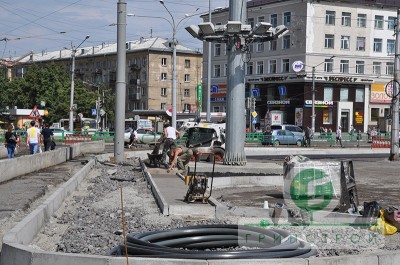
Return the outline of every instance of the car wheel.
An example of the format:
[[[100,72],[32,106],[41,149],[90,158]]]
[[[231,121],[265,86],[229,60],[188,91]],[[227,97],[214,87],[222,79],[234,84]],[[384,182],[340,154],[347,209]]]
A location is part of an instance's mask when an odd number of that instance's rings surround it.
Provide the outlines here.
[[[297,146],[301,147],[302,145],[302,141],[300,140],[299,139],[296,143]]]
[[[274,146],[279,146],[280,144],[279,140],[275,140],[274,142]]]

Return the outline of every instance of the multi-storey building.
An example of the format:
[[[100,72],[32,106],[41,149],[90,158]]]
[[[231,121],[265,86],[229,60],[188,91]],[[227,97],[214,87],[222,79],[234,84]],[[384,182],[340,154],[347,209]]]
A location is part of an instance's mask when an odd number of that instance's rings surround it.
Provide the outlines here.
[[[139,109],[167,110],[171,108],[172,74],[172,49],[168,40],[160,38],[143,38],[139,40],[126,42],[126,112]],[[104,44],[97,46],[79,48],[75,55],[75,77],[90,84],[104,84],[115,89],[117,61],[117,44]],[[176,56],[177,112],[193,112],[196,106],[196,84],[201,83],[202,63],[202,54],[178,43]],[[14,73],[19,78],[32,63],[48,63],[53,62],[63,64],[71,68],[71,50],[65,50],[37,53],[24,58],[15,66]]]
[[[247,2],[247,23],[253,27],[257,22],[269,22],[274,27],[282,24],[288,27],[288,33],[278,40],[264,43],[252,43],[245,47],[248,56],[242,56],[246,61],[246,96],[253,94],[256,98],[257,120],[262,124],[267,110],[280,110],[283,114],[283,122],[305,126],[311,126],[313,87],[311,83],[315,82],[315,128],[326,127],[335,130],[340,124],[345,132],[353,125],[356,130],[367,131],[368,127],[382,125],[389,114],[391,98],[385,94],[385,85],[393,79],[394,67],[395,38],[394,33],[398,8],[400,8],[400,1],[392,0],[336,0],[255,0]],[[227,56],[226,45],[222,43],[212,43],[211,110],[222,111],[226,109],[227,73]],[[212,23],[226,25],[228,18],[228,9],[217,9],[212,14]],[[300,66],[302,61],[304,68],[298,72],[293,71],[293,64]],[[203,78],[207,80],[207,64],[205,59]],[[207,43],[204,47],[204,59],[208,56]],[[382,130],[388,130],[388,126],[381,126]],[[208,21],[208,16],[203,16],[204,21]],[[311,72],[315,68],[315,75]]]

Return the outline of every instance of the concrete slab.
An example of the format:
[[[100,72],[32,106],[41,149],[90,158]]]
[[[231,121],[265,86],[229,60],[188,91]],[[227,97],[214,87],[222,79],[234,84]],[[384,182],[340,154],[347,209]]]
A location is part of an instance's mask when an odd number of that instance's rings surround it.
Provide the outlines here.
[[[345,264],[358,265],[379,265],[378,261],[378,257],[375,255],[356,255],[352,256],[346,256],[315,258],[308,258],[308,265],[341,265]]]
[[[238,264],[243,265],[308,265],[308,261],[304,259],[300,259],[292,258],[290,259],[246,259],[224,260],[209,260],[208,264],[211,265],[234,265]]]
[[[244,166],[239,166],[223,165],[222,162],[215,163],[214,176],[220,177],[221,176],[263,176],[278,175],[282,175],[283,171],[282,165],[279,165],[275,163],[248,163]],[[208,176],[211,176],[212,171],[213,163],[209,162],[201,161],[197,163],[196,168],[196,172],[201,173],[207,173]],[[195,168],[195,163],[191,161],[189,164],[190,172],[194,172]]]

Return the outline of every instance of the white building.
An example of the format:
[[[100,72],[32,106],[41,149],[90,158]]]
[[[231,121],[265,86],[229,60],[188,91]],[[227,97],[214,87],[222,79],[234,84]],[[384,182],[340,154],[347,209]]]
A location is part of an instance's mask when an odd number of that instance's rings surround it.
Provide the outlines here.
[[[339,1],[285,0],[255,0],[247,2],[247,22],[252,26],[259,22],[269,22],[274,27],[283,24],[289,28],[288,33],[278,40],[265,43],[254,43],[247,46],[248,54],[242,58],[246,61],[246,97],[255,90],[257,118],[261,125],[267,109],[283,111],[283,122],[305,126],[311,126],[312,100],[312,68],[315,67],[315,103],[316,117],[315,126],[317,131],[321,126],[335,130],[340,124],[345,132],[353,125],[357,130],[366,131],[368,127],[377,126],[380,119],[381,130],[390,130],[383,118],[389,115],[391,98],[387,96],[384,89],[386,84],[393,79],[395,43],[394,28],[400,1],[392,0],[343,0]],[[225,111],[227,79],[227,53],[225,44],[212,43],[211,80],[212,87],[211,98],[211,111]],[[215,24],[226,24],[228,19],[228,9],[218,9],[213,12],[211,21]],[[304,69],[298,73],[294,72],[292,66],[297,60],[304,63]],[[204,59],[203,76],[203,87],[207,82],[207,61]],[[205,42],[203,58],[207,58],[208,46]],[[203,16],[204,21],[208,21],[208,16]]]

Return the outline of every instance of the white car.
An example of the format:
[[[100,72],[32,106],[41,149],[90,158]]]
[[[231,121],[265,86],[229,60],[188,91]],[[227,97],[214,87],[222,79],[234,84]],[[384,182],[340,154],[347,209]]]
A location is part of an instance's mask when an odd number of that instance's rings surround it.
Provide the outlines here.
[[[67,134],[72,134],[72,133],[61,128],[49,128],[52,130],[54,138],[57,139],[64,139]]]
[[[155,142],[156,142],[161,138],[162,134],[156,133],[150,130],[144,129],[137,129],[138,141],[139,139],[140,143],[149,144]],[[130,129],[126,129],[124,135],[124,141],[125,143],[129,143],[130,139],[130,136],[132,129],[128,128]]]

